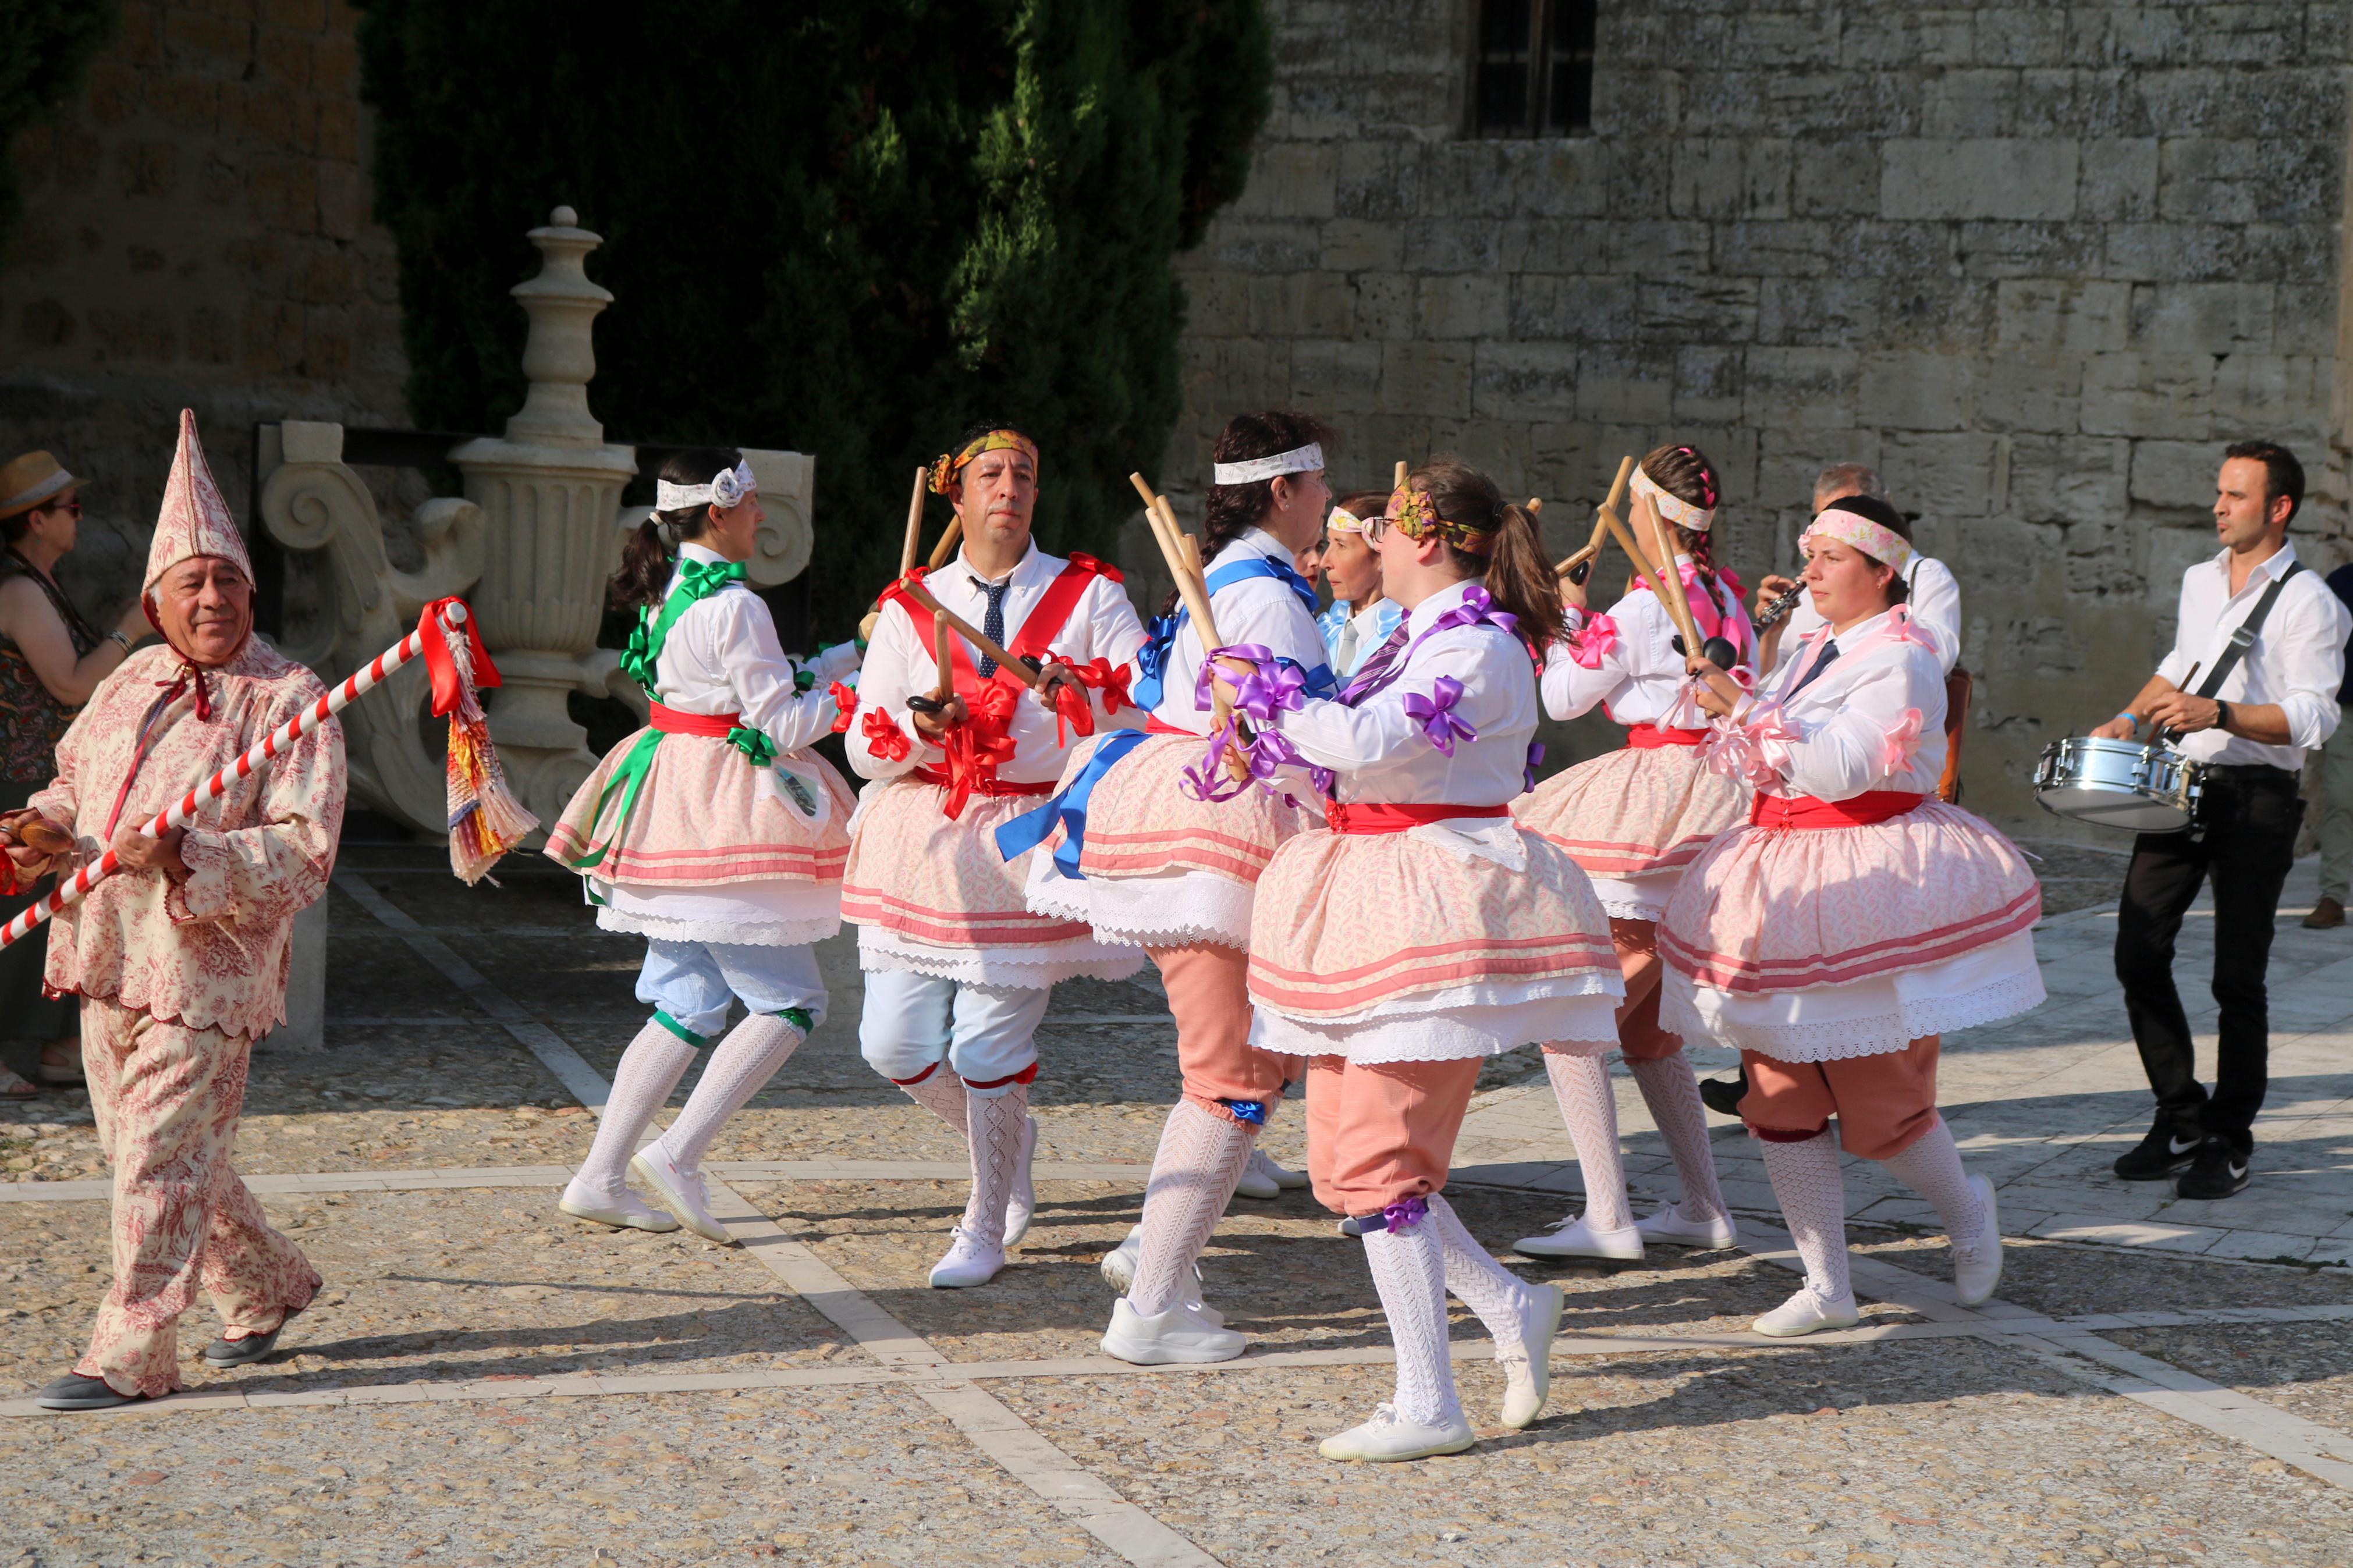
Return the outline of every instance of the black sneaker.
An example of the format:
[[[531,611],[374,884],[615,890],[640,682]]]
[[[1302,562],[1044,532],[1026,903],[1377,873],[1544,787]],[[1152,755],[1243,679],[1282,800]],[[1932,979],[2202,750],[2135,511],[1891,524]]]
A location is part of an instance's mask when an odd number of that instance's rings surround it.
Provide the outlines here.
[[[1705,1079],[1699,1080],[1700,1097],[1708,1109],[1728,1117],[1738,1117],[1738,1104],[1747,1091],[1748,1086],[1745,1069],[1730,1080]]]
[[[2210,1135],[2200,1146],[2190,1169],[2179,1179],[2178,1196],[2185,1200],[2216,1200],[2234,1195],[2250,1184],[2251,1152],[2241,1152],[2230,1139],[2220,1135]]]
[[[2206,1139],[2201,1132],[2182,1133],[2174,1122],[2161,1116],[2137,1146],[2116,1159],[2112,1169],[2118,1177],[2130,1181],[2158,1180],[2172,1177],[2189,1169]]]

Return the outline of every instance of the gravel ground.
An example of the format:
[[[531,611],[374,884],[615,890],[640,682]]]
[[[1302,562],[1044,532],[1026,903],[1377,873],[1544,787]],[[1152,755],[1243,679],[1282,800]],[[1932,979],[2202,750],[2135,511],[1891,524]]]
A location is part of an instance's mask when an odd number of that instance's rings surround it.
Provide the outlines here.
[[[2345,1352],[2351,1326],[2339,1322],[2234,1326],[2225,1329],[2175,1329],[2110,1334],[2116,1342],[2339,1432],[2353,1432],[2353,1370]]]

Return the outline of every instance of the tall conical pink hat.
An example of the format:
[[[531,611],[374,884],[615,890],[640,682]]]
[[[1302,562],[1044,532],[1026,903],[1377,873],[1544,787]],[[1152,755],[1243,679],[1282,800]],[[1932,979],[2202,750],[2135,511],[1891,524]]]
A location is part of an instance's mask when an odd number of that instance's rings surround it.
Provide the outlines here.
[[[209,468],[191,409],[181,413],[178,444],[158,518],[145,573],[144,586],[149,592],[172,566],[193,556],[218,556],[232,562],[250,584],[255,574],[244,542]]]

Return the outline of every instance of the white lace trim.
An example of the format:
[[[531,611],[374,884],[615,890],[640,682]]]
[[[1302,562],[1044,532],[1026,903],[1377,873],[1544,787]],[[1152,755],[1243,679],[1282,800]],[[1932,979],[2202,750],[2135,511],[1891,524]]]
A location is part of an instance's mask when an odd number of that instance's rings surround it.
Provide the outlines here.
[[[1087,940],[1059,943],[1037,950],[937,948],[895,940],[873,926],[860,926],[860,962],[862,969],[912,972],[961,984],[1041,989],[1065,979],[1086,978],[1120,982],[1143,969],[1145,958],[1140,951],[1108,947]]]
[[[1615,1045],[1618,996],[1599,992],[1541,997],[1508,1005],[1472,1005],[1438,1014],[1391,1015],[1353,1024],[1311,1023],[1258,1008],[1250,1043],[1271,1052],[1301,1056],[1340,1055],[1358,1064],[1451,1060],[1499,1055],[1536,1040],[1578,1040]]]
[[[599,929],[675,941],[738,945],[788,947],[806,945],[828,939],[838,933],[842,923],[839,915],[778,922],[680,919],[624,912],[607,905],[598,908],[596,922]]]
[[[1904,1050],[1914,1038],[1954,1033],[2028,1012],[2046,1000],[2046,993],[2039,971],[2001,975],[1968,992],[1949,996],[1927,995],[1903,999],[1895,1009],[1855,1018],[1783,1024],[1744,1022],[1733,1026],[1703,1018],[1688,982],[1672,973],[1661,1003],[1661,1027],[1688,1040],[1703,1040],[1757,1051],[1788,1062],[1814,1062],[1848,1059]]]
[[[1636,879],[1610,878],[1588,873],[1588,880],[1604,911],[1612,918],[1656,922],[1662,920],[1681,879],[1681,868],[1673,871]]]
[[[1025,905],[1034,913],[1087,922],[1100,942],[1150,949],[1209,942],[1248,951],[1255,888],[1214,873],[1193,870],[1155,877],[1072,879],[1062,875],[1049,854],[1035,855],[1024,889]]]

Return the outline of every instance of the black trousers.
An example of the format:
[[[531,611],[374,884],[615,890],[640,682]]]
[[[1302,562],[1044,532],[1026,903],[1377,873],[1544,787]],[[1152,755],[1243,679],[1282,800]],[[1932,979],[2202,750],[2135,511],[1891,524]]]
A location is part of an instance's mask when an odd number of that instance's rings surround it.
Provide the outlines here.
[[[2139,835],[2124,884],[2115,959],[2137,1045],[2161,1114],[2183,1138],[2201,1131],[2226,1135],[2242,1150],[2252,1147],[2251,1125],[2264,1099],[2267,1075],[2268,1016],[2265,977],[2278,903],[2303,812],[2295,773],[2259,765],[2210,769],[2200,815],[2201,831]],[[2211,989],[2220,1007],[2216,1088],[2211,1098],[2197,1078],[2192,1034],[2172,973],[2177,937],[2186,910],[2210,878],[2213,892],[2216,958]]]

